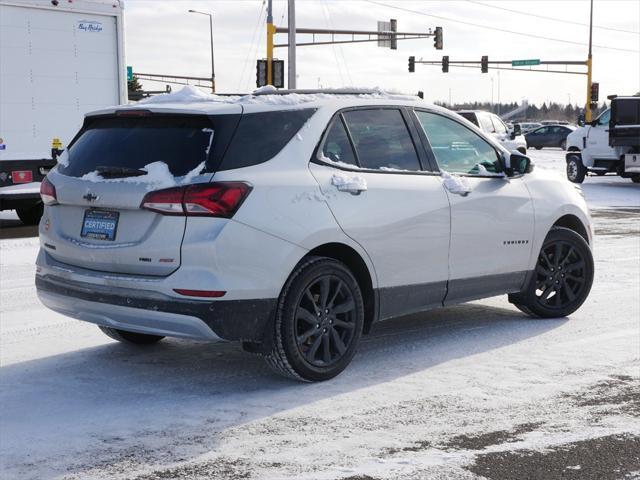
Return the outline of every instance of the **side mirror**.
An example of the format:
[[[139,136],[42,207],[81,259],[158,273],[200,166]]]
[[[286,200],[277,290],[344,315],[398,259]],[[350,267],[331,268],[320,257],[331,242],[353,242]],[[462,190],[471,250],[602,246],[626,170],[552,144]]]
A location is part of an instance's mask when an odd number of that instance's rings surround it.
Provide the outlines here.
[[[598,121],[596,120],[594,120],[590,122],[590,124],[592,127],[596,127],[598,125]]]
[[[513,127],[513,129],[510,136],[511,140],[513,140],[518,136],[522,134],[521,126],[518,124],[514,124]]]
[[[503,157],[503,166],[505,174],[509,177],[531,173],[533,170],[534,165],[530,158],[518,152],[514,151],[509,156],[507,161]]]

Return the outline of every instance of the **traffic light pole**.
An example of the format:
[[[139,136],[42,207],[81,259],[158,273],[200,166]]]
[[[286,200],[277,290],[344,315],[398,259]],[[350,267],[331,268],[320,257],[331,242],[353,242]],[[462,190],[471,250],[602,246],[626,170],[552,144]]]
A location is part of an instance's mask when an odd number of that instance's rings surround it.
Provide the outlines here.
[[[485,59],[478,61],[462,61],[452,60],[446,55],[442,60],[414,60],[414,64],[433,65],[439,65],[446,66],[448,72],[448,67],[456,67],[475,68],[482,67],[483,63],[487,65],[498,65],[492,67],[492,69],[525,72],[554,73],[584,75],[588,75],[588,72],[583,72],[564,70],[536,69],[524,69],[520,67],[513,67],[513,61],[492,61]],[[579,66],[588,66],[588,62],[582,61],[541,61],[535,65]],[[506,68],[507,64],[512,68]]]
[[[585,112],[585,122],[588,123],[592,121],[592,111],[591,107],[592,97],[592,44],[593,22],[593,0],[591,0],[590,5],[590,19],[589,42],[589,47],[587,65],[587,94]]]
[[[273,0],[268,0],[267,11],[267,43],[266,47],[267,67],[267,85],[273,85],[273,60],[274,40],[274,36],[276,32],[276,28],[273,22]]]
[[[288,26],[289,30],[288,37],[288,89],[296,89],[296,33],[295,10],[295,0],[288,0]]]

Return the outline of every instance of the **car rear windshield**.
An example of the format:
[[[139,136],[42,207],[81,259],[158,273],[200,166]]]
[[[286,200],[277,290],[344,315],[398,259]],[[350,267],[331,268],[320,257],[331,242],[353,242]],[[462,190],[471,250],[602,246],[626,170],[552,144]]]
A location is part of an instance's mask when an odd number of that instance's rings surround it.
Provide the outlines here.
[[[164,162],[174,176],[183,176],[208,160],[218,131],[210,117],[190,115],[172,116],[115,117],[102,117],[90,118],[68,149],[68,165],[59,169],[61,173],[71,176],[82,176],[101,167],[121,167],[131,169],[143,169],[146,165],[156,162]],[[233,128],[239,119],[226,116],[225,123],[231,122]]]
[[[175,177],[186,175],[204,162],[204,170],[211,172],[249,166],[265,162],[272,158],[288,143],[315,111],[315,109],[299,109],[295,110],[258,113],[205,116],[193,115],[151,115],[136,117],[117,116],[101,117],[90,117],[68,148],[68,161],[59,165],[60,172],[69,176],[79,177],[103,167],[112,168],[141,169],[154,162],[164,162]]]

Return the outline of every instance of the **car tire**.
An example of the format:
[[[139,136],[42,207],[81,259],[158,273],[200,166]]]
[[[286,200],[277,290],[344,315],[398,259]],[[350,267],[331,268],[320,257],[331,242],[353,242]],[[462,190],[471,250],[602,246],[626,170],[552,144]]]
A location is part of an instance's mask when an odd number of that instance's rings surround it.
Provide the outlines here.
[[[632,182],[635,183],[640,183],[640,175],[635,175],[631,177]]]
[[[537,150],[540,150],[544,147],[540,146],[535,146],[534,148]]]
[[[591,250],[583,237],[572,230],[561,227],[553,227],[546,237],[542,246],[535,269],[528,283],[521,293],[509,295],[509,301],[522,311],[531,316],[542,318],[554,318],[565,317],[576,311],[584,302],[588,296],[593,282],[594,272],[594,264]]]
[[[563,151],[566,150],[566,140],[563,140],[560,144],[559,146]]]
[[[44,206],[42,202],[38,202],[37,204],[27,207],[20,208],[16,209],[17,215],[24,225],[37,225],[42,217],[43,213]]]
[[[159,336],[132,332],[101,326],[99,326],[100,330],[109,337],[120,342],[128,344],[147,345],[155,344],[164,338],[164,336]]]
[[[362,333],[364,321],[364,302],[358,282],[346,265],[334,259],[323,257],[309,257],[298,265],[288,279],[280,295],[275,315],[273,344],[270,353],[264,356],[267,364],[277,373],[287,377],[308,382],[328,380],[342,372],[351,361],[355,353]]]
[[[567,161],[566,171],[567,177],[571,182],[576,183],[581,183],[583,182],[587,172],[587,170],[582,163],[581,158],[577,155],[571,155]]]

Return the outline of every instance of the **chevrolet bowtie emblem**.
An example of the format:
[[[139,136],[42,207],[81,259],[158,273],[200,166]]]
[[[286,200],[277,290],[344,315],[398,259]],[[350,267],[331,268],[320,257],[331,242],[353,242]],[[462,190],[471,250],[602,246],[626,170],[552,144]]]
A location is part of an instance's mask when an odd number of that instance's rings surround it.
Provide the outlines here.
[[[84,199],[90,202],[94,201],[98,199],[98,196],[93,194],[89,192],[83,196]]]

